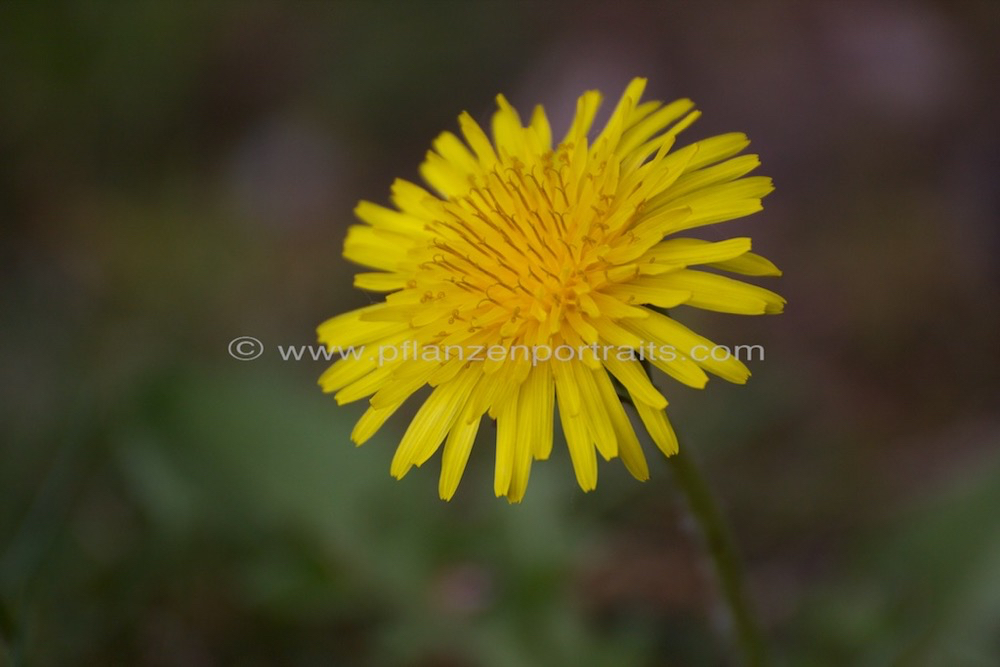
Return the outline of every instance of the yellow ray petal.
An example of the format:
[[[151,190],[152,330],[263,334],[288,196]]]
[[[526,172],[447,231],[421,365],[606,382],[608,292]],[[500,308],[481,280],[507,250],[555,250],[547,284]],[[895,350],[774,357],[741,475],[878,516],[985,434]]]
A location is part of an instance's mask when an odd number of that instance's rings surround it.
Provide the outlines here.
[[[640,305],[652,305],[663,308],[673,308],[687,301],[691,296],[690,292],[657,288],[639,285],[632,283],[613,285],[605,289],[605,293],[629,304]]]
[[[395,478],[401,478],[414,465],[420,465],[434,453],[456,420],[463,405],[463,399],[471,389],[481,375],[480,370],[477,366],[470,366],[453,381],[436,387],[417,412],[400,442],[392,461],[390,472]]]
[[[533,452],[543,448],[550,449],[552,437],[551,424],[551,396],[545,396],[543,387],[545,371],[541,372],[535,368],[521,386],[518,394],[516,448],[514,453],[508,499],[517,503],[522,497],[527,484]],[[546,406],[549,412],[547,420],[545,412]]]
[[[725,222],[748,216],[764,209],[759,199],[749,199],[718,202],[708,200],[690,205],[690,215],[675,223],[666,227],[663,231],[664,235],[671,234],[701,226]]]
[[[574,417],[579,414],[581,407],[581,401],[578,388],[570,365],[573,361],[554,361],[549,362],[553,373],[556,387],[556,393],[561,397],[559,401],[560,410],[566,411],[568,417]]]
[[[688,238],[672,238],[659,243],[648,250],[643,258],[674,265],[680,268],[684,266],[729,260],[750,251],[751,245],[751,239],[746,237],[739,237],[717,242],[712,242]]]
[[[533,457],[532,453],[538,438],[544,437],[540,430],[541,420],[538,413],[541,408],[537,403],[532,403],[533,399],[525,389],[526,385],[522,385],[522,390],[519,395],[519,400],[517,422],[518,431],[515,442],[515,450],[511,468],[511,476],[506,495],[509,502],[518,504],[523,499],[529,479]],[[551,430],[548,437],[551,439]]]
[[[698,162],[694,160],[687,165],[686,173],[675,182],[669,190],[650,199],[649,204],[650,208],[656,208],[663,204],[710,186],[720,183],[734,180],[750,172],[760,165],[760,161],[757,155],[742,155],[710,167],[698,168],[691,165]],[[702,151],[708,149],[700,149],[697,158],[703,158]]]
[[[368,272],[355,274],[354,281],[354,286],[360,289],[377,292],[389,292],[404,289],[412,278],[410,274],[383,272]]]
[[[709,267],[749,276],[778,276],[782,275],[782,271],[769,260],[752,252],[748,252],[743,255],[729,260],[708,264]]]
[[[637,437],[610,379],[605,371],[594,372],[595,381],[601,396],[601,400],[612,423],[618,446],[618,453],[627,469],[637,480],[644,481],[649,478],[648,466]]]
[[[562,427],[579,486],[585,491],[596,489],[597,477],[597,464],[595,448],[592,443],[585,423],[579,416],[578,411],[574,416],[566,404],[565,394],[557,384],[556,394]]]
[[[746,200],[760,199],[774,190],[772,178],[761,176],[750,176],[735,180],[706,187],[671,201],[671,207],[678,206],[690,206],[697,211],[698,206],[708,203],[713,204],[721,204]]]
[[[579,312],[572,310],[566,312],[566,318],[570,325],[585,343],[595,343],[598,339],[598,331],[582,317]]]
[[[688,99],[679,99],[649,115],[645,119],[631,127],[624,135],[618,147],[619,154],[627,155],[645,143],[656,134],[675,121],[683,116],[694,107],[694,103]]]
[[[515,451],[518,446],[517,438],[518,434],[518,392],[516,388],[498,409],[497,420],[496,452],[494,478],[494,492],[497,497],[506,495],[510,486],[514,463]]]
[[[570,128],[564,138],[562,144],[571,142],[578,145],[586,138],[597,110],[600,105],[602,97],[598,91],[593,90],[584,92],[578,100],[575,114]]]
[[[440,362],[419,359],[404,362],[394,369],[391,376],[391,382],[387,383],[374,394],[370,401],[372,406],[378,408],[386,407],[406,398],[427,384],[429,380],[441,367]]]
[[[454,133],[444,132],[433,141],[434,150],[447,162],[460,173],[469,174],[477,174],[481,171],[475,157]]]
[[[389,349],[398,350],[408,337],[409,331],[402,331],[396,335],[367,343],[362,347],[341,349],[342,357],[333,363],[320,377],[319,383],[325,393],[330,393],[338,390],[359,379],[379,366],[379,349]]]
[[[668,457],[678,453],[678,441],[666,415],[665,411],[652,408],[638,401],[635,406],[644,425],[657,447]]]
[[[648,316],[648,310],[631,306],[618,299],[603,293],[593,293],[591,296],[598,307],[602,316],[617,320],[633,319],[635,318],[642,319]]]
[[[444,500],[449,501],[453,496],[464,472],[472,446],[478,432],[481,421],[480,417],[468,422],[460,419],[449,433],[446,442],[442,462],[442,470],[439,482],[439,496]]]
[[[320,377],[318,382],[324,393],[331,393],[336,391],[368,374],[377,367],[377,359],[367,356],[361,358],[345,357],[333,363]]]
[[[604,128],[594,141],[594,146],[599,147],[606,141],[604,150],[609,153],[616,149],[623,133],[627,127],[633,110],[638,104],[647,83],[646,78],[634,78],[627,86]]]
[[[619,359],[616,355],[609,355],[604,361],[604,365],[627,390],[632,398],[658,409],[664,409],[667,405],[667,401],[651,382],[646,372],[639,361]]]
[[[405,323],[397,322],[373,322],[365,320],[365,316],[386,309],[386,304],[378,303],[347,312],[329,319],[324,322],[317,327],[318,340],[329,348],[346,348],[370,343],[400,333],[407,328]]]
[[[646,216],[631,231],[631,236],[626,235],[631,251],[626,256],[638,258],[656,244],[667,234],[687,226],[694,212],[690,207],[680,207],[656,211]]]
[[[701,169],[737,154],[749,145],[750,141],[744,133],[727,133],[702,140],[697,142],[699,146],[698,157],[688,166],[692,170]]]
[[[463,112],[459,117],[460,128],[466,140],[478,158],[480,167],[485,171],[489,170],[497,163],[497,156],[489,139],[483,130],[468,112]]]
[[[419,168],[419,172],[424,181],[444,196],[449,198],[465,194],[469,191],[468,175],[457,166],[434,152],[428,151],[424,161]]]
[[[653,325],[646,325],[644,320],[633,320],[628,326],[644,341],[640,347],[643,353],[643,358],[648,360],[652,365],[685,385],[701,389],[707,384],[708,378],[700,365],[688,357],[691,344],[686,347],[687,339],[667,338],[660,327]]]
[[[644,320],[631,320],[628,325],[658,346],[672,348],[684,356],[683,363],[695,363],[700,367],[731,382],[743,385],[751,373],[739,360],[731,356],[727,359],[721,360],[712,357],[710,352],[717,347],[712,341],[696,334],[675,320],[655,312],[651,312],[650,317]],[[679,368],[682,363],[681,359],[664,364],[656,359],[651,359],[652,363],[665,372],[673,374],[670,369]]]
[[[488,406],[488,413],[493,419],[497,418],[500,408],[519,387],[530,370],[530,360],[525,360],[520,355],[515,359],[507,360],[499,372],[488,378],[493,390],[490,394],[491,402]]]
[[[552,448],[555,405],[555,399],[554,395],[555,387],[549,364],[543,364],[534,368],[525,383],[522,391],[523,401],[532,403],[534,420],[531,424],[531,433],[532,455],[539,460],[545,460],[549,458]]]
[[[385,363],[364,375],[350,382],[334,394],[334,398],[340,406],[348,403],[370,396],[386,386],[396,368],[406,362],[401,359]],[[381,407],[387,406],[391,402],[385,402]]]
[[[358,264],[389,271],[395,270],[399,265],[406,262],[408,250],[413,246],[413,241],[408,237],[372,227],[368,225],[351,225],[348,229],[343,252],[345,258]]]
[[[593,325],[597,328],[601,338],[601,344],[605,344],[615,346],[621,348],[638,348],[642,346],[644,342],[642,338],[634,332],[625,328],[614,321],[606,317],[602,317],[592,321]]]
[[[617,456],[618,448],[613,425],[608,415],[594,377],[594,373],[604,373],[603,369],[595,371],[584,365],[578,364],[571,364],[574,370],[574,375],[577,380],[583,408],[581,415],[586,422],[591,439],[606,461]]]
[[[522,157],[526,152],[524,134],[519,115],[503,95],[497,95],[496,100],[498,107],[492,118],[492,130],[497,150],[506,155]]]
[[[439,495],[444,500],[450,500],[453,496],[462,477],[474,442],[480,426],[482,414],[474,412],[477,392],[482,391],[482,383],[481,378],[466,400],[460,416],[448,434],[444,448],[442,459],[442,467],[439,482]]]
[[[402,405],[403,401],[398,402],[398,403],[381,408],[375,408],[370,406],[355,425],[350,435],[351,439],[358,446],[362,445],[374,435],[381,427],[398,409]]]
[[[652,161],[658,160],[660,156],[666,155],[674,145],[677,136],[695,122],[701,115],[700,111],[695,110],[686,114],[675,124],[662,134],[654,137],[633,150],[623,163],[624,167],[631,169],[640,164],[647,166],[646,162],[650,156],[656,154]],[[696,143],[674,152],[679,153],[689,150],[696,152],[701,149]]]
[[[691,297],[685,305],[727,313],[753,315],[782,313],[786,299],[769,290],[727,277],[696,270],[683,269],[660,276],[639,279],[635,283],[651,287],[690,291]]]
[[[427,221],[409,214],[383,207],[368,201],[361,201],[354,209],[355,215],[361,220],[379,229],[409,237],[422,238],[429,238],[430,232],[425,229]]]
[[[391,198],[393,202],[400,210],[418,218],[426,220],[431,220],[439,214],[437,206],[440,201],[425,189],[411,182],[396,178],[391,187]]]
[[[539,104],[533,111],[531,122],[531,128],[534,132],[543,151],[550,150],[552,138],[550,125],[543,107]]]

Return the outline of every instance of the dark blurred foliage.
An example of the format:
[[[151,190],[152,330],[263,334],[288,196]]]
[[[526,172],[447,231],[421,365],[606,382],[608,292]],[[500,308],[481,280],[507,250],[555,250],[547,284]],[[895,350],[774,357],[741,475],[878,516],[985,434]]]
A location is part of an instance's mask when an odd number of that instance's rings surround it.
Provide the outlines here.
[[[653,456],[653,480],[637,485],[615,463],[602,466],[598,491],[582,495],[563,452],[536,466],[525,503],[514,507],[492,497],[490,445],[481,442],[454,502],[436,500],[436,462],[393,482],[387,468],[407,416],[401,414],[359,451],[347,439],[360,406],[339,408],[314,385],[324,362],[281,362],[273,346],[312,342],[319,321],[369,299],[350,288],[352,269],[339,253],[357,199],[385,202],[393,177],[413,178],[430,140],[466,109],[485,122],[500,91],[524,111],[545,102],[556,128],[564,128],[580,91],[595,86],[614,99],[632,75],[649,76],[651,98],[692,97],[705,112],[686,139],[746,130],[777,186],[763,213],[705,231],[709,237],[747,235],[787,272],[775,285],[790,301],[782,317],[744,318],[677,309],[675,316],[722,343],[763,343],[768,353],[746,388],[713,381],[703,393],[665,383],[675,426],[721,496],[747,563],[751,591],[780,665],[1000,665],[1000,288],[1000,128],[1000,6],[995,2],[764,2],[760,3],[301,3],[0,5],[0,266],[3,321],[0,474],[0,663],[31,665],[728,665],[712,587],[664,463]],[[225,345],[240,334],[267,342],[269,352],[253,363],[231,360]]]

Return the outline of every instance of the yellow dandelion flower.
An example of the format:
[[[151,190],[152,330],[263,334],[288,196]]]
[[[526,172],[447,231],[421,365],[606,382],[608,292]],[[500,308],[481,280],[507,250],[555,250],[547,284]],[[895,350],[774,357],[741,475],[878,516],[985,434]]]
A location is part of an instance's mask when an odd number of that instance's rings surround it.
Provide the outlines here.
[[[648,479],[647,463],[622,401],[631,402],[656,446],[668,457],[677,451],[677,441],[665,414],[666,399],[651,383],[642,358],[685,385],[702,388],[708,380],[706,372],[743,384],[750,372],[738,359],[703,353],[714,345],[662,312],[680,305],[737,314],[780,313],[785,300],[773,292],[692,265],[752,276],[781,275],[771,262],[752,252],[749,237],[713,242],[678,236],[679,232],[752,214],[772,188],[770,178],[745,176],[760,164],[756,155],[738,155],[750,143],[742,133],[723,134],[675,149],[676,137],[699,116],[690,100],[639,102],[647,81],[637,77],[627,87],[606,125],[593,140],[587,139],[602,96],[594,90],[581,95],[569,132],[555,147],[544,109],[536,107],[527,126],[501,94],[492,121],[492,140],[467,112],[458,117],[463,138],[445,131],[435,141],[419,171],[435,194],[411,182],[396,179],[391,188],[392,209],[362,200],[354,212],[363,223],[349,227],[343,256],[376,271],[356,274],[355,287],[387,294],[383,301],[332,318],[318,327],[319,340],[331,349],[364,348],[369,352],[344,355],[321,376],[319,384],[341,404],[371,397],[351,436],[358,445],[367,441],[408,398],[427,384],[432,389],[401,439],[390,468],[398,479],[443,448],[439,493],[444,500],[454,495],[484,414],[496,420],[495,494],[516,503],[523,498],[533,461],[550,457],[556,406],[577,480],[585,492],[596,488],[598,459],[619,457],[636,479]]]

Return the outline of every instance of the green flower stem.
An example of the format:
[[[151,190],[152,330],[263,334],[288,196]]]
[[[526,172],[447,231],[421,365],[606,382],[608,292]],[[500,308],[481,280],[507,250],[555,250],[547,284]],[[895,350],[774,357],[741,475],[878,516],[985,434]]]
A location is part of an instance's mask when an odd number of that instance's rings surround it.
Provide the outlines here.
[[[673,471],[677,483],[702,534],[717,582],[731,619],[733,629],[747,667],[763,667],[768,664],[764,640],[747,600],[742,567],[720,509],[705,479],[691,457],[682,450],[677,454],[667,459]]]

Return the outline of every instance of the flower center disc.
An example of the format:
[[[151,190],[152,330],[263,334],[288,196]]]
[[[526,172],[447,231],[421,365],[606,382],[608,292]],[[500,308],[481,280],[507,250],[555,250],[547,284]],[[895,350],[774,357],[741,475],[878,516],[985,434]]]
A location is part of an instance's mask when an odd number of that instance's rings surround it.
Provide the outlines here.
[[[471,331],[480,327],[499,328],[501,337],[510,342],[545,343],[569,325],[566,334],[583,323],[581,313],[595,318],[601,313],[591,294],[615,279],[603,257],[616,234],[608,223],[616,209],[617,169],[610,169],[606,161],[592,167],[580,176],[587,161],[587,147],[565,142],[554,151],[544,152],[528,165],[517,158],[503,157],[485,176],[470,177],[469,193],[442,203],[443,215],[429,226],[435,237],[429,243],[430,260],[422,265],[428,282],[438,282],[446,271],[446,280],[459,288],[450,299],[441,298],[453,307],[449,323],[468,320]],[[592,338],[585,324],[584,338]]]

